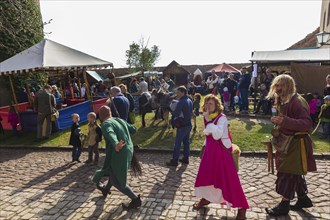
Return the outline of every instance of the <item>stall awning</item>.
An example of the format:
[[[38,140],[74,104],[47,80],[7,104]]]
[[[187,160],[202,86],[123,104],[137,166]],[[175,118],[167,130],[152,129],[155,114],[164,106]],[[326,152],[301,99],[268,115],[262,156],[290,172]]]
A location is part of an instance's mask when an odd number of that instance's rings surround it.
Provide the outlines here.
[[[121,76],[115,78],[118,79],[123,79],[131,77],[137,76],[141,74],[140,70],[139,72],[134,73]]]
[[[232,66],[228,64],[224,63],[219,65],[218,65],[207,71],[207,72],[211,72],[213,71],[217,73],[240,73],[240,70],[239,70]]]
[[[294,50],[272,51],[256,51],[254,52],[250,61],[260,63],[280,63],[301,62],[321,62],[330,61],[330,48],[322,48],[320,49],[300,49]]]
[[[87,75],[88,74],[97,81],[99,82],[100,81],[104,81],[104,77],[99,74],[95,71],[87,71]]]
[[[63,45],[48,39],[45,39],[27,49],[4,61],[0,63],[0,74],[9,74],[23,72],[31,72],[41,70],[63,70],[68,69],[91,68],[103,68],[114,65],[111,62],[105,61],[87,54]]]

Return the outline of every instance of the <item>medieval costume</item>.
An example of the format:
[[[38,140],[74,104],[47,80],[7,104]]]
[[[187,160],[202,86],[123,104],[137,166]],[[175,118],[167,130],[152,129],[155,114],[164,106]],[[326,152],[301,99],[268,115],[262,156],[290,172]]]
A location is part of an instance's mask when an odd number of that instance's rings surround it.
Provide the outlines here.
[[[312,201],[307,196],[307,185],[304,176],[307,172],[316,171],[316,164],[313,155],[313,144],[310,136],[308,132],[312,130],[312,121],[309,112],[308,104],[302,96],[293,93],[290,98],[285,102],[279,101],[277,104],[277,108],[283,118],[283,122],[279,126],[279,132],[293,137],[286,153],[277,151],[275,155],[276,168],[277,168],[276,192],[284,197],[280,204],[271,209],[266,208],[266,212],[271,215],[275,216],[288,214],[290,208],[293,210],[298,210],[304,208],[312,207]],[[298,201],[294,206],[289,206],[289,203],[294,197],[296,191],[298,197]]]
[[[205,149],[200,164],[195,184],[195,191],[196,197],[202,198],[200,202],[194,205],[195,210],[210,203],[226,204],[230,208],[237,208],[245,210],[249,208],[248,204],[241,185],[231,152],[232,150],[232,143],[228,128],[228,124],[226,115],[214,113],[210,115],[213,120],[209,122],[204,119],[205,128],[204,133],[206,134]]]
[[[108,175],[109,179],[107,185],[102,188],[98,187],[102,192],[105,198],[109,192],[112,186],[116,187],[118,190],[133,200],[128,206],[123,205],[124,208],[135,208],[141,206],[140,196],[137,196],[130,188],[127,184],[127,178],[128,170],[131,166],[131,164],[133,153],[133,144],[130,135],[136,132],[136,128],[134,126],[119,118],[110,117],[102,123],[101,128],[103,136],[106,142],[106,156],[103,167],[104,168],[97,170],[93,180],[97,185],[103,176]],[[120,141],[122,141],[125,143],[124,147],[119,150],[115,148]]]

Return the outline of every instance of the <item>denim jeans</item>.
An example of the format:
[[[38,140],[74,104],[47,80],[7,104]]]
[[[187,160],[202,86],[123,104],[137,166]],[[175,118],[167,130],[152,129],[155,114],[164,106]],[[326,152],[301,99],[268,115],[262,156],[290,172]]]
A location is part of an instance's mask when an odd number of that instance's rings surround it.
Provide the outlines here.
[[[184,146],[184,153],[183,151],[184,156],[183,157],[184,159],[188,159],[190,154],[190,132],[192,128],[192,125],[189,125],[181,128],[177,128],[177,131],[175,139],[173,154],[173,162],[178,162],[180,155],[181,142]]]
[[[124,188],[120,187],[120,185],[118,181],[111,168],[110,167],[109,178],[107,184],[105,187],[106,190],[109,191],[110,191],[111,187],[113,186],[119,190],[119,191],[127,196],[131,199],[137,198],[138,196],[132,191],[130,187],[126,185]]]
[[[249,105],[248,101],[249,91],[247,88],[242,88],[241,90],[240,88],[240,92],[242,104],[242,110],[248,110],[248,103]]]

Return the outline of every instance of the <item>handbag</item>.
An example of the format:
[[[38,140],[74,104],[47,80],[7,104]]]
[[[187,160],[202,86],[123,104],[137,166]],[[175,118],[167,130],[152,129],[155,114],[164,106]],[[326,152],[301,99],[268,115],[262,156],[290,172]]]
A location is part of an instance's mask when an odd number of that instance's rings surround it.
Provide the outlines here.
[[[180,128],[185,126],[184,119],[181,117],[175,117],[177,118],[173,118],[171,122],[172,126],[172,128]]]
[[[280,130],[278,125],[277,125],[272,129],[271,133],[272,135],[271,142],[273,146],[274,146],[276,150],[282,153],[284,153],[286,154],[288,150],[292,140],[294,136],[290,135],[286,135],[282,132]]]
[[[239,169],[239,162],[241,151],[239,147],[235,144],[232,144],[232,152],[230,152],[227,148],[223,146],[223,148],[224,148],[226,152],[230,153],[232,155],[235,167],[238,173]],[[203,145],[201,150],[200,153],[199,157],[202,159],[205,149],[205,145]],[[223,145],[218,144],[221,146]]]
[[[18,123],[16,127],[17,131],[22,131],[22,127],[20,123]]]
[[[239,169],[239,162],[241,151],[239,147],[235,144],[232,144],[232,150],[230,153],[229,149],[222,145],[219,146],[222,146],[225,150],[226,151],[232,155],[235,167],[238,173]]]

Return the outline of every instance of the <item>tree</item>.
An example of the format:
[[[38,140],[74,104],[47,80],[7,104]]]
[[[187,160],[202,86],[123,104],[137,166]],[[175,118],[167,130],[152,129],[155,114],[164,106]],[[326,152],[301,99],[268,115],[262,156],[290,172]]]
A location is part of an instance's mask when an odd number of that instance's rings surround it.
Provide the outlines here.
[[[148,48],[148,46],[149,38],[146,44],[144,42],[144,38],[141,38],[139,44],[135,42],[129,45],[129,50],[126,51],[126,57],[127,59],[126,64],[128,65],[129,69],[135,72],[138,71],[142,71],[143,75],[144,71],[153,70],[153,68],[160,56],[160,52],[161,52],[158,46],[154,45],[150,48]]]
[[[43,39],[43,26],[39,4],[39,0],[2,0],[0,3],[0,62],[1,62],[22,51],[30,47]]]
[[[39,0],[0,0],[0,62],[1,62],[30,47],[39,42],[43,39],[43,24],[39,4]],[[47,76],[43,73],[35,73],[31,74],[19,74],[12,75],[12,78],[16,93],[18,93],[20,88],[24,87],[27,82],[34,81],[40,81],[41,85]],[[0,89],[10,89],[9,78],[7,77],[0,77]],[[11,97],[3,97],[4,101],[1,104],[9,104]]]

